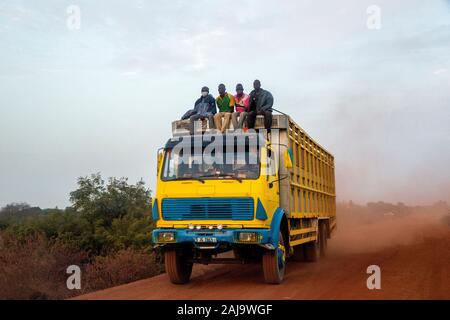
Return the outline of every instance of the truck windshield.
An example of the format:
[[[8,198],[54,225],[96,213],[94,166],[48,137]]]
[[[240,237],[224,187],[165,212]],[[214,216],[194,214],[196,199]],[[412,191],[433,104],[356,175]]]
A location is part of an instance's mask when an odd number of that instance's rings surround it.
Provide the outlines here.
[[[260,170],[259,149],[257,145],[252,145],[247,142],[241,145],[237,144],[229,145],[225,144],[214,148],[205,144],[195,147],[170,147],[165,149],[165,156],[161,178],[164,181],[179,180],[188,180],[193,179],[202,181],[209,179],[233,179],[237,180],[252,179],[257,179],[260,174]]]

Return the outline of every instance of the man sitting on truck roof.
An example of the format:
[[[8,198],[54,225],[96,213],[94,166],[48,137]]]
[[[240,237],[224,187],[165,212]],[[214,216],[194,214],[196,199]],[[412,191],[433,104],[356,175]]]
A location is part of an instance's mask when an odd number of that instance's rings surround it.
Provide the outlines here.
[[[246,120],[249,109],[250,100],[249,99],[249,95],[245,93],[244,94],[244,89],[242,83],[241,85],[240,83],[236,85],[236,95],[234,96],[235,100],[235,111],[232,115],[232,122],[234,130],[238,129],[242,129],[243,127],[244,121]],[[238,123],[238,119],[239,117],[239,121]]]
[[[215,128],[214,123],[214,116],[216,113],[216,103],[214,98],[209,92],[209,87],[204,86],[201,91],[201,96],[195,103],[194,109],[188,111],[181,119],[190,118],[190,124],[189,128],[190,130],[190,134],[193,135],[194,133],[194,125],[195,121],[199,120],[203,120],[207,118],[209,122],[209,128]]]
[[[219,96],[216,99],[217,105],[219,112],[214,116],[214,120],[216,129],[223,133],[228,129],[234,107],[235,102],[234,100],[234,96],[226,92],[225,84],[220,84],[218,87]],[[222,125],[222,118],[225,119]]]
[[[248,128],[254,129],[257,115],[264,115],[264,126],[269,134],[271,128],[272,122],[272,114],[273,98],[272,94],[268,91],[261,88],[261,84],[259,80],[255,80],[253,84],[254,90],[250,94],[250,112],[248,113],[247,120]]]

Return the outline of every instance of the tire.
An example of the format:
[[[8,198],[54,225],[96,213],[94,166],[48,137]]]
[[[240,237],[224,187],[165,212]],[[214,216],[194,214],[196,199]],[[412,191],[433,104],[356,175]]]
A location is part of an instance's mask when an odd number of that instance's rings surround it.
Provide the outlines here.
[[[305,254],[304,245],[298,245],[293,247],[293,251],[292,260],[296,262],[304,262],[305,260]]]
[[[319,260],[320,254],[321,238],[320,227],[317,233],[317,237],[316,241],[309,242],[304,244],[305,261],[310,262],[315,262]]]
[[[321,223],[319,227],[320,229],[320,255],[321,257],[325,257],[326,256],[327,242],[327,226],[325,223]]]
[[[180,255],[180,252],[174,249],[169,250],[165,251],[165,270],[168,275],[171,282],[175,284],[183,284],[188,282],[190,278],[192,271],[193,263],[186,262],[187,258],[186,255]]]
[[[262,264],[265,282],[272,284],[280,284],[283,280],[285,272],[286,260],[286,254],[284,244],[284,239],[282,234],[280,231],[279,239],[280,239],[278,248],[273,251],[267,252],[263,255]]]

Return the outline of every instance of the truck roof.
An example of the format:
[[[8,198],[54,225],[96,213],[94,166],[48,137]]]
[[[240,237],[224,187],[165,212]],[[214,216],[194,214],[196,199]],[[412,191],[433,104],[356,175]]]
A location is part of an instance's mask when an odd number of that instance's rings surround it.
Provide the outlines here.
[[[281,131],[289,130],[289,135],[295,134],[293,135],[299,134],[303,136],[308,138],[312,143],[318,147],[324,152],[332,156],[332,154],[323,147],[307,134],[307,132],[296,123],[289,115],[283,114],[274,114],[272,122],[272,129],[277,129]],[[182,136],[189,136],[189,120],[176,120],[172,122],[172,131],[173,137]],[[263,116],[257,116],[255,124],[255,129],[264,129],[264,120]],[[207,128],[207,122],[205,119],[204,124],[204,130],[204,134],[213,133],[212,129]],[[233,130],[226,130],[227,135],[231,134],[235,134]]]

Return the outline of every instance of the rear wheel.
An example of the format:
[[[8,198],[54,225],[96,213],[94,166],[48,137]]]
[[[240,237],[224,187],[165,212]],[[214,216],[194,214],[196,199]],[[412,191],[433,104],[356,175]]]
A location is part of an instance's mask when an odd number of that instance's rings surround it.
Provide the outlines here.
[[[325,223],[321,223],[319,228],[320,232],[320,256],[325,258],[327,246],[327,226]]]
[[[188,256],[174,249],[169,250],[165,251],[165,268],[171,282],[175,284],[183,284],[188,282],[190,278],[192,271],[193,263],[188,261]]]
[[[280,284],[284,277],[286,261],[285,260],[286,255],[285,248],[284,244],[285,244],[283,236],[280,231],[279,238],[279,242],[278,246],[274,251],[266,252],[263,256],[262,264],[263,268],[264,278],[266,283],[276,284]]]
[[[317,262],[320,256],[321,240],[321,238],[320,227],[317,233],[317,239],[314,241],[303,244],[304,248],[305,261],[312,262]]]
[[[297,262],[301,262],[305,261],[305,254],[304,245],[298,245],[293,247],[293,251],[292,260]]]

